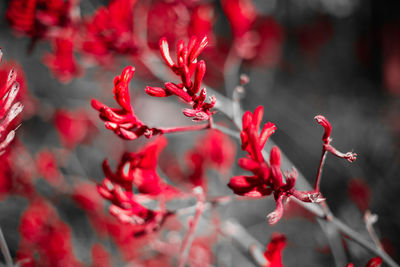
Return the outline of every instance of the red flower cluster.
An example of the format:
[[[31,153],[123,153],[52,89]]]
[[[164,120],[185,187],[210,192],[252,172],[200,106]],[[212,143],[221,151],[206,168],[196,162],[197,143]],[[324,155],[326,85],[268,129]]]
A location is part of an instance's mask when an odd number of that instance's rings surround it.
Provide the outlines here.
[[[209,98],[210,103],[205,102],[207,95],[206,89],[204,88],[200,91],[202,81],[206,70],[206,63],[202,60],[198,62],[197,58],[202,51],[204,50],[208,43],[207,36],[198,41],[196,37],[192,37],[186,47],[182,40],[180,40],[177,45],[177,63],[175,63],[171,57],[167,40],[163,37],[159,43],[162,56],[168,66],[175,74],[179,76],[182,82],[178,84],[170,82],[165,83],[165,88],[147,86],[145,90],[146,93],[152,96],[159,97],[166,97],[171,95],[175,95],[179,97],[185,102],[190,105],[193,109],[184,109],[183,112],[185,116],[192,118],[193,121],[201,121],[210,120],[211,116],[214,113],[209,110],[213,108],[216,102],[216,98],[213,96]],[[192,78],[194,74],[194,78],[192,82]],[[197,94],[200,90],[199,96]]]
[[[87,22],[85,26],[85,36],[82,45],[83,51],[90,55],[93,55],[99,62],[104,63],[109,61],[111,54],[114,53],[128,55],[133,55],[137,50],[137,43],[133,32],[134,28],[133,18],[134,8],[137,0],[114,0],[109,2],[109,6],[99,8],[92,17]]]
[[[15,129],[10,130],[11,122],[22,112],[23,106],[20,102],[16,101],[20,89],[20,85],[17,81],[17,72],[13,68],[9,72],[5,83],[0,85],[0,156],[15,137]],[[2,59],[2,52],[0,48],[0,63]]]
[[[137,118],[130,103],[129,84],[133,76],[135,69],[129,65],[122,71],[121,75],[115,77],[114,82],[114,87],[113,91],[116,102],[120,105],[121,109],[111,108],[104,104],[94,99],[91,102],[93,108],[99,111],[100,118],[105,121],[105,127],[113,131],[120,137],[128,140],[132,140],[144,135],[149,138],[154,134],[160,133],[157,129],[148,127]]]
[[[99,193],[106,199],[113,202],[109,209],[110,213],[123,223],[128,223],[138,226],[137,233],[147,233],[156,230],[164,218],[168,214],[162,204],[160,204],[160,210],[152,210],[140,204],[140,196],[147,196],[147,198],[162,197],[162,202],[177,195],[178,191],[165,183],[157,174],[156,169],[159,155],[161,151],[166,145],[166,139],[160,137],[149,144],[140,151],[136,153],[124,153],[115,173],[112,172],[107,160],[104,161],[103,168],[106,178],[98,186]],[[137,188],[139,195],[135,195],[132,191],[133,186]]]
[[[295,197],[305,202],[319,202],[323,200],[319,192],[309,191],[296,191],[295,186],[297,175],[295,170],[285,173],[286,178],[286,182],[283,181],[283,175],[281,169],[281,154],[278,147],[273,147],[270,154],[269,164],[265,162],[262,150],[267,140],[275,132],[276,127],[273,123],[269,122],[265,124],[259,135],[259,129],[263,115],[263,106],[258,106],[252,115],[248,110],[243,116],[243,129],[241,133],[242,149],[248,153],[247,157],[239,159],[238,163],[240,167],[253,173],[252,177],[243,175],[232,177],[228,185],[232,189],[235,194],[253,197],[259,197],[273,194],[276,201],[276,210],[268,215],[269,223],[273,224],[277,223],[283,214],[283,198],[291,196]]]
[[[76,11],[79,1],[77,0],[54,0],[50,1],[44,0],[11,0],[7,10],[6,17],[11,25],[17,32],[25,34],[35,39],[42,38],[47,38],[53,36],[59,36],[61,29],[69,27],[74,23]]]

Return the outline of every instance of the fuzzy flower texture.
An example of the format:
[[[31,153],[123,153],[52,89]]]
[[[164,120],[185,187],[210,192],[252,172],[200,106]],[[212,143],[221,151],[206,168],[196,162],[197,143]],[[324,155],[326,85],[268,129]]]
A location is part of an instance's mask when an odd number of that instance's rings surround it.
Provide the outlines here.
[[[270,195],[274,196],[276,203],[276,209],[267,216],[270,224],[274,224],[278,222],[282,216],[284,208],[283,203],[284,197],[288,197],[292,196],[304,202],[320,202],[324,200],[319,192],[311,191],[299,191],[295,189],[297,173],[294,169],[283,174],[281,170],[281,153],[279,148],[275,146],[271,149],[269,163],[265,161],[262,150],[269,137],[274,133],[277,128],[273,123],[269,122],[264,125],[262,130],[259,134],[259,130],[263,115],[263,107],[259,105],[253,113],[247,111],[243,117],[243,129],[241,133],[242,150],[248,152],[247,157],[239,159],[238,163],[240,167],[253,173],[253,175],[241,175],[232,177],[228,185],[233,191],[237,195],[252,197],[260,197]],[[284,182],[284,175],[286,178]]]

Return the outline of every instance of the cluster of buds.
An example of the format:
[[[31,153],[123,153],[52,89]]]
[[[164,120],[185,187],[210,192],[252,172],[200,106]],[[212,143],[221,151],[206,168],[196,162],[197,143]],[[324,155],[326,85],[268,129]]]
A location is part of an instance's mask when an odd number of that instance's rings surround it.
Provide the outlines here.
[[[16,102],[17,97],[20,87],[19,83],[16,81],[17,77],[17,73],[13,68],[9,72],[7,79],[3,85],[0,85],[0,133],[0,154],[4,153],[4,151],[14,138],[15,136],[15,129],[11,130],[9,128],[11,122],[22,112],[23,106],[20,102]],[[2,52],[0,49],[0,63],[2,59]]]
[[[169,214],[160,202],[160,210],[153,210],[148,208],[141,204],[141,200],[155,198],[159,198],[163,201],[176,196],[179,192],[174,188],[166,184],[157,174],[156,169],[159,155],[167,143],[165,138],[160,137],[150,143],[137,153],[125,153],[117,167],[117,171],[113,173],[106,159],[103,163],[103,169],[105,176],[104,180],[99,184],[97,188],[102,197],[110,201],[112,204],[109,209],[110,213],[123,223],[128,223],[137,227],[135,234],[152,232],[157,229],[165,217]],[[135,195],[132,191],[135,186],[140,194]]]
[[[272,147],[270,155],[269,164],[265,161],[262,150],[267,140],[275,131],[276,127],[273,123],[269,122],[264,125],[262,130],[259,134],[259,130],[263,115],[263,106],[258,106],[253,114],[248,110],[243,116],[243,129],[241,133],[242,150],[248,153],[247,157],[239,159],[238,163],[240,167],[253,173],[252,177],[243,175],[232,177],[228,185],[232,189],[235,194],[244,196],[255,197],[267,196],[273,193],[276,203],[276,209],[268,215],[269,223],[273,224],[277,223],[283,214],[283,203],[284,197],[288,197],[292,196],[304,202],[319,202],[324,200],[318,192],[310,191],[299,191],[295,189],[295,185],[297,177],[297,171],[285,172],[286,182],[282,181],[284,176],[281,170],[281,153],[278,147]]]
[[[209,110],[215,106],[216,100],[214,96],[209,97],[210,103],[205,102],[207,96],[206,87],[200,90],[202,81],[206,70],[206,65],[203,60],[197,61],[199,54],[204,50],[208,43],[207,36],[198,41],[196,37],[192,37],[186,47],[184,41],[180,40],[177,45],[177,63],[174,62],[170,54],[168,42],[165,38],[161,38],[159,45],[162,56],[168,66],[174,73],[180,77],[181,83],[177,84],[170,82],[165,83],[165,88],[147,86],[145,92],[151,96],[160,97],[166,97],[172,95],[176,95],[193,108],[189,109],[183,109],[183,114],[188,117],[192,118],[193,121],[205,121],[210,119],[213,112]]]

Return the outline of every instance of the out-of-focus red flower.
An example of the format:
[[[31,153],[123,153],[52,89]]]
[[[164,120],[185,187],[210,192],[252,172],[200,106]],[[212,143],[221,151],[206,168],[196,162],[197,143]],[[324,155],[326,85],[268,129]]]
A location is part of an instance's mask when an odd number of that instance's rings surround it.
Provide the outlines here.
[[[45,54],[43,58],[43,62],[49,67],[55,77],[64,83],[68,83],[70,81],[74,78],[79,76],[82,74],[82,70],[76,61],[74,54],[74,38],[73,34],[66,33],[66,35],[58,37],[53,40],[53,53],[49,53]]]
[[[373,257],[375,258],[370,259],[365,266],[366,267],[379,267],[381,266],[383,261],[382,262],[382,258],[378,257]],[[348,267],[354,267],[354,264],[353,263],[349,263],[345,266]]]
[[[361,179],[352,179],[349,184],[348,189],[348,195],[351,200],[355,203],[360,210],[360,211],[364,213],[365,211],[369,209],[370,202],[371,198],[371,190],[367,184]]]
[[[282,258],[282,254],[283,250],[286,245],[286,239],[285,235],[277,233],[273,233],[271,240],[267,246],[267,248],[264,254],[266,261],[267,259],[267,265],[266,263],[265,267],[283,267]]]
[[[103,203],[102,199],[98,193],[97,194],[96,186],[90,183],[79,183],[74,186],[74,188],[72,196],[73,199],[79,206],[81,208],[85,211],[90,212],[100,212],[101,209],[103,209]]]
[[[371,259],[367,262],[366,267],[380,267],[383,261],[382,262],[382,258],[378,257],[375,257]]]
[[[190,22],[188,26],[188,36],[196,36],[200,38],[207,36],[212,40],[213,38],[212,28],[216,19],[215,13],[214,6],[209,4],[203,4],[205,5],[200,5],[194,8],[191,14]]]
[[[73,149],[77,145],[85,141],[93,132],[91,128],[92,124],[90,119],[86,112],[82,110],[71,111],[59,109],[55,113],[53,117],[53,122],[58,134],[62,144],[69,149]]]
[[[91,266],[94,267],[107,267],[112,266],[111,261],[111,256],[107,250],[100,244],[94,244],[91,251],[92,257],[92,262]]]
[[[311,23],[303,26],[297,30],[298,38],[299,45],[303,54],[308,57],[311,61],[315,62],[318,58],[321,52],[321,48],[328,42],[333,38],[334,30],[332,25],[330,21],[326,18],[322,18],[320,17]]]
[[[88,19],[86,26],[85,38],[82,44],[82,49],[88,54],[93,56],[101,63],[105,63],[109,61],[108,58],[113,53],[127,55],[132,55],[136,53],[138,49],[134,34],[134,17],[133,17],[135,3],[136,5],[137,0],[111,0],[107,7],[100,7],[95,13],[92,18]]]
[[[221,0],[222,7],[229,21],[234,38],[240,38],[250,30],[257,17],[257,12],[255,7],[253,4],[252,0]]]
[[[208,133],[200,137],[193,148],[187,152],[186,157],[187,167],[189,172],[188,177],[191,183],[195,186],[200,186],[207,187],[206,180],[206,172],[207,168],[212,167],[216,168],[221,171],[225,171],[229,170],[233,163],[236,154],[235,143],[230,140],[226,135],[216,130],[210,130]]]
[[[157,1],[152,4],[148,10],[147,23],[147,39],[149,47],[156,49],[158,48],[158,44],[160,39],[164,37],[174,44],[178,39],[186,37],[188,28],[190,21],[190,14],[193,12],[190,12],[188,6],[182,1]]]
[[[11,0],[9,4],[6,14],[7,19],[15,31],[37,39],[58,36],[61,34],[61,29],[64,28],[72,27],[76,19],[76,10],[80,1],[76,0]]]
[[[109,209],[110,213],[117,218],[120,222],[136,226],[135,234],[146,233],[150,233],[158,228],[160,224],[168,214],[166,210],[161,207],[160,210],[152,210],[147,208],[140,203],[140,195],[144,196],[153,197],[162,196],[162,201],[168,200],[169,198],[177,196],[178,191],[165,183],[158,175],[156,171],[157,163],[159,154],[166,144],[166,138],[160,137],[147,145],[140,151],[136,153],[125,153],[117,167],[117,171],[113,173],[106,159],[103,164],[103,169],[106,177],[103,181],[97,188],[102,197],[112,202],[112,204]],[[135,196],[132,191],[134,185],[137,188],[140,194]]]
[[[57,186],[61,184],[63,178],[61,173],[59,171],[56,157],[53,153],[47,150],[43,150],[38,153],[37,154],[35,158],[36,166],[38,173],[53,186]]]
[[[167,97],[173,95],[177,96],[193,108],[187,108],[183,109],[183,114],[188,117],[192,118],[193,121],[201,121],[210,120],[211,115],[215,112],[210,111],[214,106],[216,102],[216,98],[214,96],[210,97],[210,103],[205,102],[207,95],[206,88],[204,88],[200,91],[201,85],[206,69],[206,64],[202,59],[197,63],[197,58],[201,52],[205,49],[208,43],[208,38],[205,37],[199,41],[193,36],[186,47],[182,40],[179,41],[177,47],[177,63],[175,63],[170,54],[168,42],[167,42],[166,38],[162,38],[159,43],[161,54],[167,65],[176,75],[180,77],[182,83],[177,84],[170,82],[165,83],[165,88],[147,86],[145,92],[151,96],[158,97]],[[191,79],[194,74],[194,80]]]
[[[22,215],[19,230],[21,234],[21,240],[19,250],[18,249],[19,260],[29,265],[33,262],[40,263],[40,266],[79,266],[81,265],[74,256],[71,240],[71,231],[67,224],[60,220],[54,209],[42,199],[38,198],[33,200]],[[36,252],[39,258],[32,257]]]
[[[395,96],[400,96],[400,74],[399,76],[400,68],[400,47],[399,49],[400,41],[400,36],[399,38],[400,30],[400,23],[398,22],[392,25],[385,25],[383,33],[383,45],[382,49],[383,57],[383,79],[385,87],[389,93]]]
[[[241,175],[232,177],[228,185],[232,189],[235,194],[252,197],[259,197],[273,194],[276,202],[276,209],[267,216],[270,224],[274,224],[278,222],[283,214],[283,198],[291,196],[295,197],[304,202],[319,202],[323,200],[319,192],[309,191],[296,191],[295,186],[297,175],[297,171],[285,172],[286,182],[283,181],[283,174],[281,170],[281,152],[276,146],[271,149],[269,163],[265,162],[262,150],[267,140],[275,132],[276,127],[273,123],[269,122],[264,125],[262,130],[259,134],[259,129],[263,115],[263,106],[258,106],[253,114],[247,110],[243,116],[243,129],[241,133],[242,150],[248,152],[247,157],[239,159],[238,163],[240,167],[254,174],[250,176]]]

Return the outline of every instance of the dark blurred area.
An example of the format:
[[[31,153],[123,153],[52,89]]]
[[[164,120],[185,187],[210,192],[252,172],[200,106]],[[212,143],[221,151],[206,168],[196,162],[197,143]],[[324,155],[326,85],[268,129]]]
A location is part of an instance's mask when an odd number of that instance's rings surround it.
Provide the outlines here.
[[[335,215],[367,237],[360,205],[380,216],[375,228],[386,250],[396,261],[400,262],[400,215],[399,206],[400,178],[400,28],[400,1],[322,0],[254,0],[258,13],[274,18],[282,30],[281,56],[269,64],[260,64],[244,59],[237,73],[246,73],[250,78],[242,104],[244,110],[253,110],[259,105],[264,106],[264,122],[272,121],[279,127],[272,138],[312,185],[316,174],[321,152],[323,130],[313,119],[315,115],[323,114],[332,124],[332,144],[342,152],[354,150],[359,156],[353,164],[328,154],[322,177],[321,190]],[[188,120],[180,114],[180,106],[171,101],[154,101],[143,92],[145,85],[155,85],[159,82],[131,58],[122,58],[115,66],[87,66],[84,74],[68,83],[60,83],[42,62],[43,55],[52,48],[48,42],[37,42],[30,52],[31,38],[16,36],[5,19],[5,14],[9,1],[0,1],[0,45],[4,54],[3,61],[21,66],[26,77],[25,84],[31,96],[31,106],[26,104],[21,126],[17,131],[20,143],[27,149],[17,157],[28,170],[40,152],[52,150],[63,163],[58,170],[69,185],[79,182],[91,183],[100,182],[104,176],[100,164],[108,157],[115,165],[123,151],[133,151],[147,141],[143,138],[132,142],[121,140],[105,129],[90,105],[90,99],[96,98],[112,104],[112,81],[125,65],[135,64],[137,73],[131,85],[132,102],[135,110],[144,121],[156,124],[179,125]],[[289,241],[283,255],[284,266],[334,266],[333,259],[329,252],[327,241],[315,220],[294,207],[276,226],[269,226],[264,217],[274,206],[273,200],[267,199],[237,201],[221,209],[221,219],[234,217],[263,244],[267,243],[272,232],[285,233]],[[97,238],[80,209],[43,179],[34,183],[35,189],[57,206],[61,218],[71,226],[76,256],[84,263],[91,262],[87,247]],[[0,203],[0,223],[13,256],[17,253],[19,242],[18,225],[21,214],[28,204],[27,199],[17,195],[4,197]],[[216,266],[247,266],[252,263],[229,241],[223,240],[213,247]],[[84,129],[77,138],[77,144],[66,144],[56,129],[55,118],[62,120],[63,116],[78,117],[86,122],[70,126],[74,129]],[[168,153],[183,154],[196,140],[197,134],[169,135]],[[349,240],[346,244],[348,260],[359,266],[364,266],[367,260],[374,256]],[[215,35],[229,35],[229,24],[219,1],[206,1],[216,7]],[[213,88],[224,94],[231,92],[217,67],[209,67],[208,79]],[[106,5],[108,1],[81,0],[81,14],[91,14],[99,5]],[[357,203],[358,185],[365,194]],[[234,166],[231,174],[238,175],[242,170]],[[232,194],[226,187],[217,193]],[[112,252],[115,247],[110,241],[105,241]],[[213,60],[212,54],[205,60]],[[208,177],[218,176],[211,172]],[[146,112],[150,107],[154,113]]]

